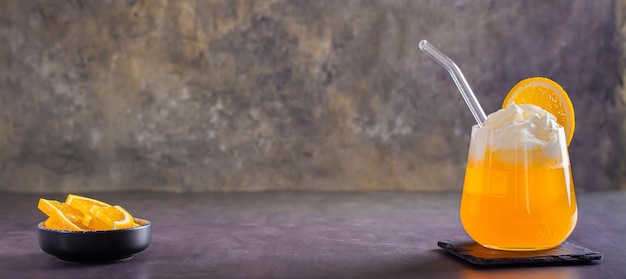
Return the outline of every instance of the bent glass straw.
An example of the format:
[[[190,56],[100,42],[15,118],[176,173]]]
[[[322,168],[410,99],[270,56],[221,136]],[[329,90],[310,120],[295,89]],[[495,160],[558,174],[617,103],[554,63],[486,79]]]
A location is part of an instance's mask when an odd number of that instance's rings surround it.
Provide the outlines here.
[[[419,48],[444,67],[448,71],[459,91],[477,122],[479,127],[483,127],[483,124],[486,119],[486,115],[461,71],[459,67],[447,56],[431,44],[426,39],[419,42]]]

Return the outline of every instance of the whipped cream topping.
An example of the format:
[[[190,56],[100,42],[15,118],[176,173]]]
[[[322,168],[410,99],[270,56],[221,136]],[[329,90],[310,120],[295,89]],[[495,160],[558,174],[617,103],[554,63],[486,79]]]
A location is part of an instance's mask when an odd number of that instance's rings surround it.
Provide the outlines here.
[[[545,110],[535,105],[529,104],[512,104],[491,114],[490,114],[484,124],[484,127],[501,130],[495,136],[493,149],[512,149],[521,147],[527,150],[541,150],[552,145],[557,145],[558,135],[557,133],[559,125],[556,121],[556,117]]]
[[[560,160],[563,156],[567,156],[567,148],[562,130],[558,131],[560,126],[556,121],[556,117],[545,110],[535,105],[529,104],[512,104],[491,114],[484,123],[484,127],[474,131],[473,140],[475,144],[474,149],[470,148],[470,156],[476,159],[484,158],[487,145],[493,151],[508,151],[501,155],[510,157],[512,158],[500,158],[508,160],[515,160],[515,153],[523,150],[537,152],[543,154],[543,158],[548,158]],[[558,136],[560,131],[561,137]]]

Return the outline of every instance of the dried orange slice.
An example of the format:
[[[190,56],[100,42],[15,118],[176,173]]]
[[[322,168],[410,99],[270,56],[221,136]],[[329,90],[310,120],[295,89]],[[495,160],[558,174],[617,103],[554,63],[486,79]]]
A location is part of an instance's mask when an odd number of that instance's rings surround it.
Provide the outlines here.
[[[84,226],[79,225],[82,220],[83,216],[82,212],[63,203],[53,200],[48,200],[40,198],[38,205],[38,209],[40,210],[50,218],[44,222],[44,226],[55,229],[64,230],[82,231],[86,229]]]
[[[115,206],[105,207],[101,207],[94,209],[94,217],[102,221],[112,229],[121,229],[133,227],[135,223],[132,215],[120,206]]]
[[[514,86],[509,92],[504,100],[502,107],[504,108],[513,103],[518,104],[532,104],[540,107],[549,112],[555,116],[558,124],[564,127],[567,145],[569,145],[573,137],[575,126],[575,115],[573,105],[568,95],[560,85],[552,80],[544,77],[532,77],[521,81]]]

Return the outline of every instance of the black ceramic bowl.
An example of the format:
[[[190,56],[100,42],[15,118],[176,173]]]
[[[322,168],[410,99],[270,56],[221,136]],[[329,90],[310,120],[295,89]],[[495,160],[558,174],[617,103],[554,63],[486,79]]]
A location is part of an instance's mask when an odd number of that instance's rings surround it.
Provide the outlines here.
[[[135,218],[135,222],[141,226],[126,229],[99,231],[67,231],[50,229],[43,227],[43,222],[38,224],[38,240],[40,248],[45,252],[58,258],[63,260],[88,262],[99,261],[113,261],[126,259],[147,248],[151,240],[151,222],[147,220]]]

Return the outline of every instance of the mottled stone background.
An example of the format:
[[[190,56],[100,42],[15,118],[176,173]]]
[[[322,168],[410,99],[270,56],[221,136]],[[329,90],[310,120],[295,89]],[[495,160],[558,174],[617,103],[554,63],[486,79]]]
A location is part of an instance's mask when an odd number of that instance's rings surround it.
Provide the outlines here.
[[[495,0],[398,0],[362,1],[260,0],[256,1],[76,0],[4,0],[0,2],[0,191],[35,192],[56,192],[138,190],[169,191],[242,191],[296,189],[317,190],[461,190],[470,131],[474,121],[446,72],[416,48],[420,39],[428,39],[459,63],[487,113],[497,110],[509,89],[520,80],[532,76],[547,76],[559,82],[569,92],[577,113],[577,129],[570,151],[577,191],[620,189],[626,175],[623,73],[624,2],[620,0],[499,1]]]

